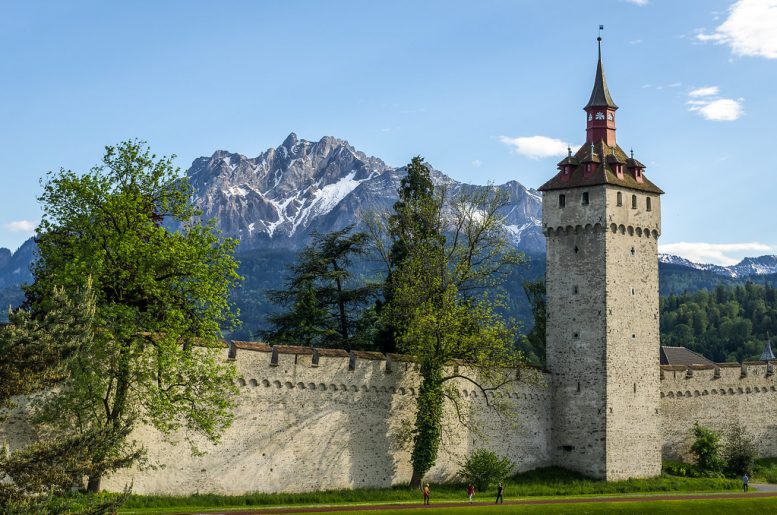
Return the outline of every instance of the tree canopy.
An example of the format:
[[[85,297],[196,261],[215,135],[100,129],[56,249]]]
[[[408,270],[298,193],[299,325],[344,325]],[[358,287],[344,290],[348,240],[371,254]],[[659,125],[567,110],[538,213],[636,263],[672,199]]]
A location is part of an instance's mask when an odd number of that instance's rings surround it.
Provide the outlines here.
[[[759,358],[767,338],[777,332],[777,290],[774,286],[748,283],[738,286],[719,285],[711,291],[705,290],[660,298],[660,324],[662,345],[685,346],[716,362],[743,361]]]
[[[33,269],[34,283],[26,288],[26,305],[38,317],[53,309],[51,292],[58,288],[73,292],[91,281],[95,300],[94,333],[67,363],[60,390],[43,405],[40,420],[64,431],[88,432],[99,428],[120,436],[142,421],[168,433],[184,427],[215,442],[232,419],[234,369],[223,361],[219,336],[237,323],[237,315],[229,305],[229,292],[239,279],[233,254],[237,242],[219,237],[212,224],[202,224],[190,201],[193,190],[169,157],[156,157],[142,141],[128,141],[106,148],[102,162],[83,175],[65,169],[47,175],[40,198],[44,214],[38,230],[38,257]],[[89,490],[98,491],[101,474],[89,476]],[[116,448],[128,450],[126,438],[118,438]],[[95,455],[92,459],[99,462],[105,456]]]
[[[382,313],[393,332],[399,351],[413,356],[418,364],[421,381],[416,406],[416,416],[411,457],[414,472],[410,484],[419,485],[424,475],[435,463],[441,440],[445,400],[449,401],[463,423],[469,423],[458,392],[449,382],[454,379],[468,381],[485,393],[511,381],[510,368],[522,364],[522,356],[516,349],[516,330],[493,308],[500,303],[490,292],[522,258],[506,242],[500,210],[506,200],[494,189],[485,188],[447,200],[447,189],[433,187],[429,169],[419,156],[408,165],[408,174],[402,181],[393,214],[389,217],[386,229],[392,243],[383,257],[390,267],[387,283],[388,296]],[[455,370],[448,368],[455,360],[463,364]]]

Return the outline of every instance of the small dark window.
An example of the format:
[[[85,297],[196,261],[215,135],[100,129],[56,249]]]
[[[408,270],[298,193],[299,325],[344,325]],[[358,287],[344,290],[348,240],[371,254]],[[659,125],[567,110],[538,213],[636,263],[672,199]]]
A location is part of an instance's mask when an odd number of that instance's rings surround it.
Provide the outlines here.
[[[632,256],[635,255],[635,248],[633,247],[631,247],[631,251],[630,251]]]
[[[637,209],[637,197],[636,195],[632,195],[632,209]]]
[[[634,383],[633,386],[633,392],[636,393],[637,389],[636,383]]]
[[[651,198],[647,197],[646,200],[646,211],[651,211],[652,209],[651,202]]]
[[[578,286],[574,286],[573,290],[574,294],[578,294],[579,292]]]
[[[579,337],[579,333],[575,332],[574,334],[573,332],[573,338],[578,339]]]
[[[573,250],[574,250],[575,253],[578,253],[579,251],[579,249],[576,245]]]
[[[617,206],[622,206],[622,194],[621,192],[617,192]]]
[[[635,294],[635,290],[633,287],[631,290],[631,294],[633,295]]]
[[[560,194],[559,197],[559,206],[560,208],[564,208],[565,206],[565,196],[564,194]]]
[[[587,192],[583,192],[582,197],[582,205],[588,205],[589,203],[589,193]]]
[[[561,448],[566,452],[570,452],[574,451],[575,447],[570,445],[565,445]]]
[[[579,393],[581,390],[581,386],[579,381],[577,384],[577,392]]]

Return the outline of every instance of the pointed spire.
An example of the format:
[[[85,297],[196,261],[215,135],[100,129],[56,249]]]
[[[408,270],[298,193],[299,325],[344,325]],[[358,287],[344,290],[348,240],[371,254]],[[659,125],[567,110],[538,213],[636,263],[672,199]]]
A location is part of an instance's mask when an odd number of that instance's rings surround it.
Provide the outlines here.
[[[772,361],[777,360],[772,350],[768,333],[767,334],[767,339],[762,353],[760,359],[762,361]]]
[[[592,107],[608,107],[616,110],[618,107],[613,101],[609,92],[606,81],[603,69],[601,51],[601,45],[602,37],[597,37],[598,47],[598,61],[594,85],[591,96],[588,103],[584,108],[585,109]]]

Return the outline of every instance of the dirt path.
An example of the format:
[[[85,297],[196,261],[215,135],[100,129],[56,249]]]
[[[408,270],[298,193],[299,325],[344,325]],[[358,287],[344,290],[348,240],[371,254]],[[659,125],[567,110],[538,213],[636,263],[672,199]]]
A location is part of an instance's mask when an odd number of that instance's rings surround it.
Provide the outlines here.
[[[506,501],[504,505],[539,505],[560,504],[633,502],[686,500],[721,499],[777,497],[777,488],[770,491],[751,492],[746,494],[742,493],[719,493],[664,495],[636,495],[621,497],[608,497],[537,499],[525,499],[514,501]],[[415,504],[346,505],[340,506],[299,507],[255,509],[239,511],[213,512],[207,512],[207,515],[212,515],[222,513],[226,515],[267,515],[361,511],[403,510],[408,509],[421,509],[425,508],[420,502]],[[426,509],[457,508],[468,506],[465,502],[441,502],[432,504]],[[493,506],[491,502],[476,502],[472,505],[483,506]],[[194,515],[205,512],[180,512],[174,515]]]

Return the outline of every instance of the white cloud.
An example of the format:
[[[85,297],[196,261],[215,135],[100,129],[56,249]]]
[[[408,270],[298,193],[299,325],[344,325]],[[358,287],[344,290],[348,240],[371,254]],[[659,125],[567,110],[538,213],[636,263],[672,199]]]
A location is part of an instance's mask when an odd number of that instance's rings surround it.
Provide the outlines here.
[[[544,136],[517,137],[513,138],[505,136],[500,136],[499,141],[511,147],[513,151],[517,153],[533,159],[537,159],[565,155],[569,144],[561,140]]]
[[[644,6],[648,4],[649,2],[649,0],[624,0],[625,2],[640,6]]]
[[[719,94],[719,87],[715,86],[711,86],[707,87],[703,87],[692,90],[688,95],[691,97],[696,97],[713,96]]]
[[[717,244],[711,243],[680,242],[660,245],[658,250],[662,253],[677,255],[697,263],[710,263],[727,266],[737,264],[741,259],[730,256],[729,254],[755,253],[763,254],[777,250],[766,244],[758,242]]]
[[[716,28],[712,34],[700,33],[696,36],[699,41],[709,41],[721,44],[728,44],[735,55],[764,57],[771,59],[777,59],[777,4],[777,0],[739,0],[729,8],[728,16],[724,22]]]
[[[691,101],[687,102],[692,106],[688,109],[694,112],[698,112],[701,116],[708,120],[715,121],[734,121],[741,117],[743,113],[742,104],[742,99],[734,99],[722,98],[706,102],[702,101]]]
[[[29,220],[19,220],[17,221],[12,221],[3,225],[5,229],[11,232],[17,232],[34,233],[37,223]]]
[[[689,100],[686,102],[689,107],[689,111],[695,112],[707,120],[716,121],[734,121],[741,117],[743,113],[743,99],[722,98],[718,97],[720,90],[718,86],[707,86],[694,89],[688,93]]]
[[[482,162],[478,159],[476,159],[471,162],[471,163],[473,167],[479,168],[482,166]]]

